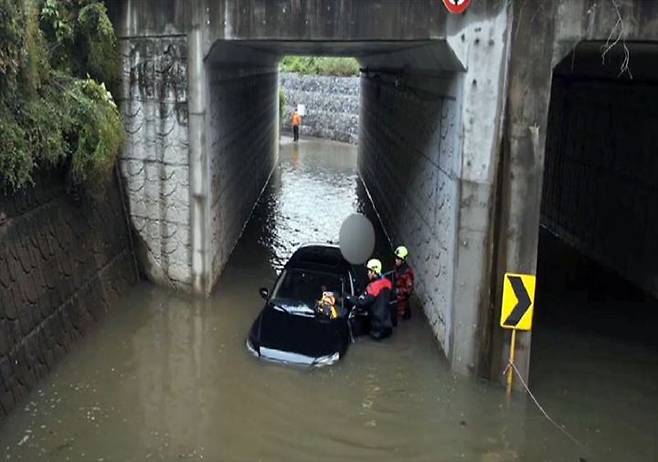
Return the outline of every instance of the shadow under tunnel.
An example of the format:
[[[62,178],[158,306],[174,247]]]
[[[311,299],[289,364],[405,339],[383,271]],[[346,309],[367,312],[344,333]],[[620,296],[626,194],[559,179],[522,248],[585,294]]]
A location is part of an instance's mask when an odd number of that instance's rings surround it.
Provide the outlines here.
[[[632,48],[634,78],[619,75],[618,63],[624,56],[612,56],[608,65],[601,65],[599,44],[583,44],[554,69],[546,151],[543,201],[538,254],[536,307],[534,319],[531,377],[534,390],[540,398],[562,400],[566,405],[564,419],[567,427],[585,424],[587,429],[579,435],[594,434],[595,449],[613,460],[654,460],[658,430],[658,338],[656,331],[658,320],[658,256],[656,211],[658,207],[658,160],[656,156],[658,111],[652,102],[658,97],[658,68],[655,63],[656,49],[640,45]],[[634,449],[625,453],[616,452],[614,439],[620,428],[625,428],[624,437],[632,440]]]

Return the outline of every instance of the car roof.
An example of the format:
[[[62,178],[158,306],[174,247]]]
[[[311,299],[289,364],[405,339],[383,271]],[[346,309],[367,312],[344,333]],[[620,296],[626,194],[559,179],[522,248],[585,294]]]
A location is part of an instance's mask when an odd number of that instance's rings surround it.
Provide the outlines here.
[[[334,245],[320,244],[310,244],[299,248],[291,257],[287,263],[285,268],[293,268],[324,271],[334,273],[344,273],[351,272],[352,268],[350,264],[343,257],[339,247]]]

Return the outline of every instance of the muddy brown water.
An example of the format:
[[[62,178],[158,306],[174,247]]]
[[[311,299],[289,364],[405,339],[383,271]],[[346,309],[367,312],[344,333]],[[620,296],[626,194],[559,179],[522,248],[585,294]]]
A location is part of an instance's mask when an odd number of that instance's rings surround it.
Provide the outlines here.
[[[341,219],[356,210],[373,213],[356,172],[356,148],[326,141],[304,140],[297,146],[283,139],[280,162],[210,300],[200,300],[142,283],[112,309],[106,321],[85,339],[0,427],[0,460],[97,461],[205,460],[218,461],[501,461],[657,460],[657,352],[651,347],[621,343],[590,335],[585,339],[556,327],[537,333],[535,347],[540,365],[533,369],[533,386],[545,409],[586,447],[579,447],[548,422],[533,404],[518,398],[507,404],[500,386],[453,376],[422,314],[401,325],[390,340],[380,343],[361,338],[337,366],[308,370],[266,363],[252,357],[244,346],[247,333],[262,304],[257,288],[272,285],[277,271],[299,243],[336,241]],[[379,251],[388,245],[378,229]]]

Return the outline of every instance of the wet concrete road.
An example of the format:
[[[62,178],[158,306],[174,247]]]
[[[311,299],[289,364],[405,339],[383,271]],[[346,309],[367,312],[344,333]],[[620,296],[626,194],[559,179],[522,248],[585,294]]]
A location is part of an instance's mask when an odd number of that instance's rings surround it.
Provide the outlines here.
[[[296,146],[283,142],[281,161],[211,299],[198,300],[141,283],[111,313],[101,327],[79,345],[0,428],[0,460],[99,461],[201,460],[220,461],[308,461],[312,460],[371,461],[503,461],[656,460],[656,383],[650,380],[658,369],[653,353],[642,353],[635,346],[618,354],[646,360],[641,366],[629,366],[616,357],[612,368],[607,357],[590,355],[576,337],[553,343],[551,330],[538,335],[537,350],[544,366],[534,370],[537,395],[547,410],[587,447],[581,449],[552,426],[534,406],[518,399],[507,405],[500,387],[452,376],[422,315],[402,324],[390,340],[379,344],[365,339],[351,346],[347,356],[335,366],[316,370],[303,370],[264,363],[250,356],[245,347],[246,334],[262,305],[257,288],[273,284],[276,271],[300,242],[336,240],[341,220],[355,209],[372,213],[356,175],[354,147],[307,140]],[[386,247],[380,231],[378,246]],[[603,352],[610,347],[603,338]]]

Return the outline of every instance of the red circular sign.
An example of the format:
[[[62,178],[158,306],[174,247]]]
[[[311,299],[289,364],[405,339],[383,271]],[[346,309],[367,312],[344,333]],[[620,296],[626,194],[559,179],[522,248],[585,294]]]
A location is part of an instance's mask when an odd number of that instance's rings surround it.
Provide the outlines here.
[[[460,14],[464,13],[469,6],[470,6],[471,0],[443,0],[443,3],[450,13],[455,14]]]

